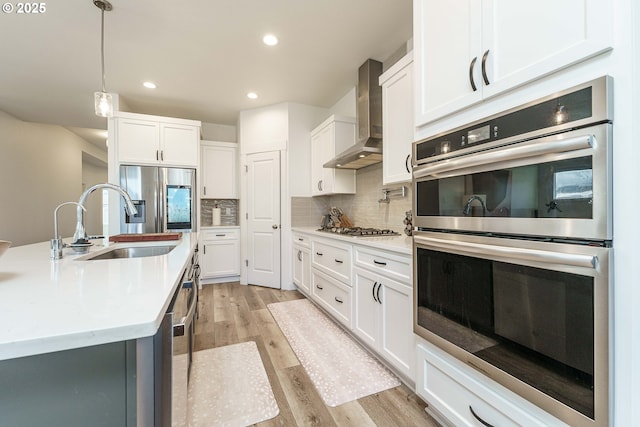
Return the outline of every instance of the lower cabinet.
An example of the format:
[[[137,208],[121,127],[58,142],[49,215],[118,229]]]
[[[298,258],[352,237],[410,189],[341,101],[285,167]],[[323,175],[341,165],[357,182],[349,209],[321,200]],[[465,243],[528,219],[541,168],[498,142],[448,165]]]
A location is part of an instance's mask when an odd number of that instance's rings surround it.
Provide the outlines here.
[[[202,279],[218,279],[228,277],[240,276],[240,248],[239,229],[235,228],[219,228],[217,229],[206,230],[202,232],[202,239],[201,243],[202,251],[200,258],[201,276]]]
[[[417,372],[416,391],[429,405],[430,412],[438,418],[445,419],[453,425],[462,426],[490,425],[503,427],[516,426],[547,427],[568,427],[566,424],[497,384],[487,384],[491,380],[469,368],[431,344],[418,344],[417,349],[418,367]]]
[[[293,247],[293,282],[299,289],[308,295],[310,295],[311,291],[310,284],[311,280],[310,271],[310,260],[311,254],[310,249],[295,245]]]
[[[415,343],[412,328],[412,322],[413,292],[412,287],[365,269],[354,267],[354,298],[355,302],[353,328],[354,333],[370,347],[396,368],[400,373],[413,380],[415,369]]]
[[[350,329],[352,326],[352,289],[348,286],[332,277],[319,271],[314,268],[311,272],[312,298],[323,307],[337,320]]]

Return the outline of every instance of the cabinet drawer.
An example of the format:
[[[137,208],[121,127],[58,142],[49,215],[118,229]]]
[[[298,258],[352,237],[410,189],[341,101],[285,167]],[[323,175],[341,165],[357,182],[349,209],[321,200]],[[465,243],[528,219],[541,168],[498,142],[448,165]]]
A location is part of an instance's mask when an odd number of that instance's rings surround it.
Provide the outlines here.
[[[322,306],[336,319],[351,329],[351,322],[352,314],[351,310],[352,304],[351,288],[328,276],[312,268],[312,294],[314,299]]]
[[[492,384],[490,389],[488,382],[494,383],[488,378],[482,382],[447,361],[448,355],[441,355],[438,349],[433,350],[420,343],[417,347],[418,359],[418,377],[416,385],[417,393],[425,399],[439,415],[443,416],[456,426],[473,426],[480,425],[476,417],[480,418],[489,425],[505,427],[513,426],[558,427],[568,427],[566,424],[516,395],[510,396],[509,390],[498,390],[502,387],[497,384]]]
[[[239,239],[239,229],[216,229],[214,230],[210,229],[206,230],[206,229],[201,232],[203,241],[216,240],[224,240]]]
[[[320,270],[345,283],[350,285],[351,265],[351,245],[341,245],[338,243],[314,240],[312,244],[312,264]]]
[[[309,248],[311,244],[311,240],[310,236],[301,233],[295,232],[293,232],[293,243],[296,245]]]
[[[373,249],[366,247],[361,247],[355,246],[355,264],[359,266],[400,281],[406,284],[411,284],[411,255],[404,256],[383,251]]]

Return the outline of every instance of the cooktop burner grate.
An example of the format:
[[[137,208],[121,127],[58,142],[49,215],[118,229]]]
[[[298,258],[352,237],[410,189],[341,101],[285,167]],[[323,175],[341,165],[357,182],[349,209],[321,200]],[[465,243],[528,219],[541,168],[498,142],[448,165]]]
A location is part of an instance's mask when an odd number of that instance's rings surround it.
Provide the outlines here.
[[[332,228],[321,228],[317,231],[319,231],[350,236],[361,237],[391,236],[401,235],[393,230],[387,229],[368,228],[356,227],[334,227]]]

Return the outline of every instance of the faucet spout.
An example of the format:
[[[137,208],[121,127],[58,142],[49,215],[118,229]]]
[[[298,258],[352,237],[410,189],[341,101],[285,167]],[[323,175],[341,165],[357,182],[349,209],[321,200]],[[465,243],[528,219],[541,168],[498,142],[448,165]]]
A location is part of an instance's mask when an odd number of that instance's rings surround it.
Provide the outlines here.
[[[463,215],[465,216],[469,216],[471,212],[471,206],[474,201],[479,201],[482,207],[483,216],[486,216],[487,210],[486,205],[482,198],[481,197],[477,195],[472,195],[467,201],[464,207],[463,211]]]
[[[116,191],[121,195],[125,202],[125,209],[130,216],[136,215],[137,211],[129,194],[121,187],[117,185],[108,183],[102,183],[100,184],[95,184],[84,191],[79,198],[77,212],[77,220],[76,229],[73,238],[74,243],[87,243],[87,237],[84,225],[84,213],[85,209],[84,206],[89,195],[97,189],[108,189]]]

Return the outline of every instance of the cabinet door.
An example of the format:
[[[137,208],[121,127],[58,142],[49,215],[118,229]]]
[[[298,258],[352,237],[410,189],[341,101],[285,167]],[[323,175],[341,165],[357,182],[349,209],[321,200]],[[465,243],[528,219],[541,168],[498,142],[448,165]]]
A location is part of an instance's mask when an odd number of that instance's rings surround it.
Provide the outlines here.
[[[410,378],[415,378],[415,343],[413,330],[413,307],[412,288],[408,286],[381,276],[378,283],[382,290],[378,297],[381,304],[381,334],[379,350],[386,359]]]
[[[354,333],[374,350],[378,350],[380,338],[380,326],[379,322],[381,306],[376,294],[381,295],[378,291],[379,281],[377,275],[366,270],[354,268],[355,288],[355,304],[354,327]],[[406,330],[407,334],[411,329]]]
[[[416,71],[415,125],[419,126],[432,121],[447,114],[478,102],[482,99],[480,66],[482,50],[481,39],[481,2],[477,0],[415,0],[414,5],[414,64]]]
[[[482,21],[483,51],[477,55],[484,55],[486,51],[486,72],[489,83],[484,85],[483,94],[485,98],[496,94],[580,61],[609,49],[612,44],[612,21],[611,16],[612,6],[606,2],[595,0],[568,0],[564,1],[542,0],[531,3],[514,2],[509,0],[483,0]]]
[[[201,263],[202,273],[202,278],[210,278],[232,276],[240,275],[240,261],[239,240],[222,240],[220,241],[205,241],[203,247],[203,251]]]
[[[161,153],[160,154],[161,162],[166,165],[186,166],[195,168],[198,164],[199,140],[199,131],[198,127],[194,126],[171,124],[160,124],[161,133],[160,142]]]
[[[299,289],[308,294],[310,293],[310,250],[294,246],[293,251],[293,260],[294,264],[293,275],[293,282]]]
[[[151,121],[132,119],[117,118],[117,137],[118,161],[122,163],[135,164],[158,164],[160,156],[159,147],[160,128],[159,123]]]
[[[229,147],[202,146],[202,162],[201,172],[202,180],[201,195],[203,198],[224,199],[237,199],[236,154],[236,148]]]
[[[330,193],[332,188],[333,173],[333,169],[323,168],[323,164],[332,159],[335,153],[332,148],[333,142],[332,134],[333,130],[332,125],[328,125],[316,133],[311,136],[312,175],[312,195],[322,195]]]
[[[390,69],[380,79],[386,78],[382,84],[383,110],[383,185],[410,181],[412,177],[410,160],[412,144],[414,137],[413,97],[413,71],[412,54],[409,54]]]

